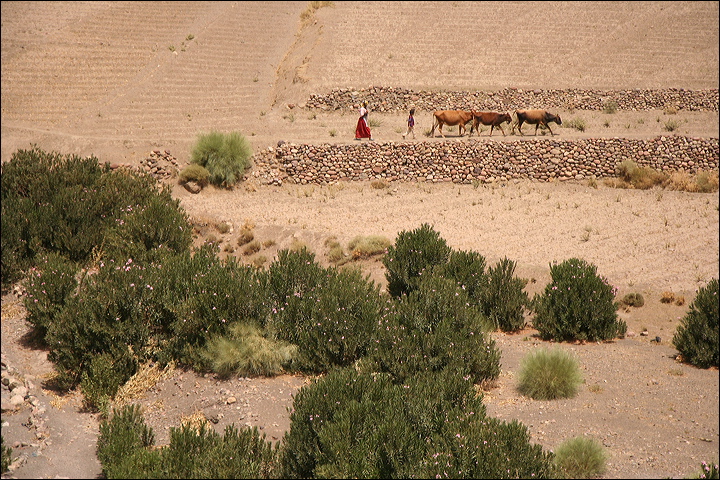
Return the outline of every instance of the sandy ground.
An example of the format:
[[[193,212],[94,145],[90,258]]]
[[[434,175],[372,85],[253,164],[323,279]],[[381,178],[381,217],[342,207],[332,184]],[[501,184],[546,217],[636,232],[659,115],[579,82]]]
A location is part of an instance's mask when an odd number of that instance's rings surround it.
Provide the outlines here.
[[[33,143],[44,149],[136,164],[155,148],[167,149],[184,163],[198,132],[241,130],[258,150],[285,141],[300,143],[351,142],[356,113],[351,109],[319,113],[287,108],[288,103],[302,104],[310,93],[351,86],[390,85],[416,89],[457,90],[517,88],[718,88],[718,2],[636,3],[532,2],[341,2],[319,10],[307,24],[300,21],[306,2],[143,2],[42,3],[2,2],[2,161]],[[584,182],[552,183],[514,182],[479,186],[423,183],[393,184],[380,190],[363,181],[326,186],[262,186],[251,180],[231,191],[208,188],[195,196],[174,184],[174,193],[193,219],[213,225],[225,220],[235,227],[226,235],[206,230],[234,246],[240,225],[253,223],[256,239],[276,242],[249,258],[234,250],[245,261],[271,260],[278,250],[301,240],[327,265],[325,240],[335,237],[344,247],[356,235],[382,235],[393,241],[398,233],[429,222],[453,248],[479,251],[491,265],[504,256],[517,262],[516,275],[528,279],[528,293],[540,293],[549,280],[549,264],[575,256],[592,263],[624,294],[642,293],[646,305],[618,312],[634,335],[608,344],[558,344],[578,357],[587,383],[575,399],[555,402],[534,402],[517,393],[515,376],[522,357],[533,349],[553,345],[538,340],[532,328],[515,335],[494,334],[503,353],[501,378],[485,397],[489,412],[501,419],[519,419],[529,427],[533,440],[550,449],[572,436],[585,435],[600,440],[610,453],[605,478],[683,477],[695,473],[701,462],[718,458],[718,369],[701,370],[676,362],[671,337],[699,287],[718,274],[718,195],[656,190],[620,190]],[[17,297],[2,296],[2,359],[30,380],[43,412],[35,414],[28,406],[16,412],[3,412],[3,437],[19,459],[13,478],[95,478],[101,471],[94,454],[98,418],[81,411],[77,394],[61,396],[43,387],[52,370],[45,353],[25,344],[23,312]],[[307,381],[300,377],[219,380],[178,371],[138,399],[160,443],[166,441],[169,428],[200,412],[220,430],[229,423],[257,425],[274,441],[285,431],[293,393]],[[559,127],[559,138],[615,136],[650,138],[663,134],[664,112],[620,112],[611,116],[597,112],[559,112],[564,116],[581,116],[589,124],[585,132]],[[678,112],[681,135],[718,138],[718,112]],[[400,141],[405,114],[378,115],[374,135],[380,142]],[[357,263],[375,281],[384,285],[383,267],[377,258]],[[686,299],[683,305],[660,303],[664,291]],[[429,112],[418,112],[416,131],[429,128]],[[447,37],[447,24],[469,33],[464,37]],[[527,32],[532,28],[545,33],[541,40]]]

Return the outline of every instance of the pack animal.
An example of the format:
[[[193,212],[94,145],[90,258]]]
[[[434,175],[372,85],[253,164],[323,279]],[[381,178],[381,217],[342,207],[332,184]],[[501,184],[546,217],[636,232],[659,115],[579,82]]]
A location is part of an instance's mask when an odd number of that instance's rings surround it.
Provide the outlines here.
[[[521,109],[516,110],[517,124],[518,131],[523,135],[521,128],[524,123],[533,124],[536,126],[535,131],[536,136],[539,125],[544,125],[554,137],[554,134],[547,123],[554,122],[558,125],[563,125],[560,116],[552,114],[544,110],[538,109],[529,110]],[[514,132],[515,125],[512,130]]]
[[[495,126],[501,129],[503,136],[506,136],[501,124],[505,122],[509,123],[513,120],[509,113],[488,112],[478,112],[472,111],[473,117],[473,124],[471,128],[469,136],[471,136],[474,130],[476,131],[479,137],[479,128],[480,124],[488,126],[491,126],[491,128],[489,136],[492,136],[493,130]]]
[[[471,111],[455,110],[442,110],[434,112],[434,117],[433,126],[430,133],[430,137],[433,137],[436,126],[444,139],[445,137],[442,131],[443,125],[453,126],[458,125],[459,129],[459,136],[463,136],[466,129],[466,124],[473,119],[473,114]]]

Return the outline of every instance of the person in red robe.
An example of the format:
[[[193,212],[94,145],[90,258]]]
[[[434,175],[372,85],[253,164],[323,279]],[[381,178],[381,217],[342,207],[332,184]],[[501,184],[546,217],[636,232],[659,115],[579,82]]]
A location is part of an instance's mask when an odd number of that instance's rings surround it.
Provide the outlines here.
[[[367,106],[367,102],[363,102],[362,106],[360,107],[359,112],[360,116],[357,123],[355,135],[355,140],[360,140],[363,138],[367,138],[371,141],[373,141],[370,129],[367,122],[368,113]]]

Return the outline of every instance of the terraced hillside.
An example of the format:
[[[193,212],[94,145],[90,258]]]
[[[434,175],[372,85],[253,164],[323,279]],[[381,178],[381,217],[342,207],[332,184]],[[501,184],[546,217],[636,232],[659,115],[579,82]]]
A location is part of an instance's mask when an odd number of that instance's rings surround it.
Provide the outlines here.
[[[718,193],[613,188],[570,169],[552,179],[542,171],[533,180],[520,177],[502,152],[519,149],[531,159],[542,143],[542,160],[560,164],[566,151],[546,144],[550,141],[567,142],[573,159],[591,156],[572,144],[576,139],[589,145],[652,144],[642,155],[664,159],[663,136],[700,138],[717,161],[718,109],[680,108],[659,102],[651,108],[625,107],[611,114],[596,108],[602,92],[621,91],[630,102],[656,89],[674,100],[683,89],[718,96],[718,2],[333,2],[314,11],[311,2],[1,2],[0,157],[5,163],[17,149],[33,146],[68,154],[93,155],[104,161],[137,165],[161,156],[186,163],[197,134],[211,129],[241,132],[265,158],[308,151],[315,155],[336,149],[348,152],[342,161],[357,167],[358,151],[409,152],[407,157],[449,159],[465,148],[490,153],[499,171],[481,172],[483,180],[450,181],[396,181],[399,175],[377,188],[368,181],[337,181],[326,171],[331,184],[263,182],[258,166],[237,189],[207,188],[194,195],[172,181],[173,192],[200,230],[198,244],[210,235],[221,237],[221,255],[234,255],[244,262],[271,261],[279,249],[305,243],[326,266],[329,238],[345,246],[356,236],[378,235],[393,240],[399,233],[429,222],[454,249],[479,251],[490,266],[503,257],[517,262],[516,276],[530,280],[525,289],[533,296],[550,282],[549,264],[576,256],[594,264],[623,295],[641,292],[646,305],[618,311],[630,330],[626,338],[602,344],[553,344],[579,357],[586,383],[575,399],[539,403],[517,393],[515,376],[525,354],[545,345],[530,327],[515,335],[493,334],[502,351],[501,377],[484,397],[491,416],[525,423],[532,440],[549,450],[575,435],[598,439],[609,454],[604,478],[687,478],[704,462],[718,459],[718,369],[700,369],[678,362],[670,339],[699,287],[720,273]],[[54,369],[45,352],[24,342],[28,329],[21,297],[9,292],[2,298],[2,370],[24,379],[30,393],[19,410],[3,413],[3,438],[16,457],[11,478],[98,478],[101,472],[95,451],[99,418],[84,412],[79,394],[59,395],[44,388]],[[137,400],[160,439],[187,417],[216,418],[218,430],[228,424],[257,426],[277,441],[290,426],[285,408],[305,378],[219,380],[190,372],[175,372]],[[471,102],[493,92],[499,106],[549,107],[564,118],[554,137],[487,134],[467,140],[450,131],[447,139],[425,137],[436,102]],[[357,100],[370,98],[374,144],[353,141]],[[263,250],[248,257],[239,249],[238,232],[250,224]],[[417,101],[417,139],[402,142],[407,106]],[[354,262],[381,285],[387,279],[377,257]],[[601,154],[609,169],[618,150]],[[692,140],[682,147],[704,156]],[[233,227],[226,234],[215,228],[225,221]],[[574,120],[587,126],[583,131],[570,126]],[[668,292],[678,303],[662,302]]]
[[[211,129],[242,131],[258,149],[281,140],[305,142],[350,140],[354,126],[352,105],[340,112],[351,117],[319,115],[309,122],[305,112],[288,114],[287,104],[303,104],[312,93],[323,93],[335,88],[361,88],[377,85],[425,90],[575,89],[718,88],[718,2],[336,2],[315,12],[306,22],[301,19],[309,4],[305,2],[43,2],[2,2],[2,161],[7,160],[14,150],[35,143],[44,148],[101,156],[109,161],[137,163],[152,147],[167,148],[183,160],[197,133]],[[402,116],[390,116],[384,123],[402,126]],[[388,130],[380,139],[396,140],[400,136]],[[710,132],[717,130],[717,115],[711,115]],[[596,134],[616,135],[612,128]]]

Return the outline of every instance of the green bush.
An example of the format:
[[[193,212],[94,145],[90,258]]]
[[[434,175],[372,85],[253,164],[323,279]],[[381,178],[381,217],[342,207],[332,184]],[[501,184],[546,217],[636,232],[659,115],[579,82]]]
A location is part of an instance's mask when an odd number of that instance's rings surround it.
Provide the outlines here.
[[[241,181],[245,171],[249,168],[252,155],[252,149],[246,138],[237,132],[233,132],[226,134],[215,131],[205,134],[201,134],[192,150],[190,163],[204,167],[209,173],[209,181],[214,185],[230,187]]]
[[[606,466],[607,455],[602,445],[594,439],[578,436],[562,442],[555,450],[555,457],[554,461],[558,472],[565,478],[573,479],[598,478],[604,473]]]
[[[274,475],[277,463],[278,451],[267,439],[264,433],[260,433],[257,427],[237,429],[234,425],[227,426],[222,436],[204,423],[198,431],[188,425],[178,428],[172,428],[170,434],[170,445],[161,451],[163,476],[159,478],[174,478],[178,479],[195,478],[279,478]]]
[[[514,277],[516,263],[503,257],[494,267],[490,267],[487,275],[488,279],[486,288],[482,295],[482,306],[484,314],[489,318],[495,327],[505,332],[514,332],[522,329],[525,325],[524,311],[530,302],[527,294],[523,289],[528,281]]]
[[[467,294],[470,299],[477,305],[482,305],[483,301],[483,296],[487,289],[487,285],[488,279],[485,273],[486,261],[482,255],[474,251],[457,251],[453,250],[450,254],[449,259],[447,263],[438,267],[435,271],[440,276],[454,280]]]
[[[4,437],[0,436],[0,441],[1,463],[1,467],[0,472],[3,473],[7,472],[12,461],[12,447],[6,447],[4,443]]]
[[[348,366],[366,355],[373,339],[373,334],[385,305],[378,286],[367,278],[363,278],[358,269],[339,270],[333,267],[325,269],[319,266],[317,271],[310,263],[301,268],[312,276],[305,279],[318,282],[312,288],[310,282],[304,285],[297,283],[292,293],[285,292],[283,297],[276,293],[267,329],[273,337],[297,346],[297,352],[292,363],[293,369],[309,373],[323,373],[335,366]],[[269,268],[270,282],[277,285],[278,280],[274,275],[279,272],[282,279],[287,272],[282,268],[296,262],[292,259],[309,258],[305,249],[295,254],[288,252]]]
[[[218,249],[217,245],[205,245],[192,252],[172,256],[158,268],[151,271],[152,301],[151,322],[158,336],[158,359],[163,363],[175,360],[178,364],[192,366],[200,370],[212,370],[204,353],[208,339],[227,334],[230,326],[237,321],[263,328],[267,310],[263,296],[267,294],[259,287],[264,279],[255,267],[240,264],[235,257],[230,256],[224,261],[217,256]]]
[[[294,400],[290,430],[284,435],[281,462],[281,478],[433,478],[439,475],[450,478],[548,478],[552,471],[552,455],[544,452],[540,446],[530,444],[527,429],[517,422],[507,424],[487,416],[481,397],[476,395],[471,381],[464,379],[459,373],[448,370],[439,373],[419,375],[397,384],[388,375],[356,372],[353,368],[347,368],[333,372],[298,392]]]
[[[424,278],[415,291],[400,299],[393,310],[383,317],[377,330],[378,341],[369,359],[377,370],[391,373],[398,382],[420,373],[447,370],[457,371],[478,383],[496,379],[500,371],[500,354],[493,339],[486,334],[492,328],[489,322],[476,307],[471,305],[466,294],[454,281],[436,276]]]
[[[620,178],[637,189],[649,189],[657,185],[661,185],[666,181],[667,177],[664,173],[655,170],[649,167],[638,166],[633,160],[624,160],[616,166],[616,173]]]
[[[257,326],[236,322],[230,327],[227,335],[216,335],[209,340],[202,354],[213,371],[223,377],[227,377],[231,375],[250,376],[273,376],[282,373],[285,366],[289,365],[298,347],[283,342],[267,338]]]
[[[145,309],[152,291],[144,280],[144,268],[128,261],[121,269],[109,264],[101,267],[99,273],[86,278],[82,289],[77,296],[70,296],[64,309],[55,316],[55,320],[48,328],[46,338],[49,348],[48,359],[53,363],[58,374],[57,380],[61,388],[71,389],[83,381],[90,391],[96,391],[98,400],[105,394],[113,395],[117,389],[135,373],[138,363],[147,359],[147,348],[150,343],[151,323],[148,319],[149,311]],[[109,354],[110,358],[102,357],[93,367],[93,360],[104,354]],[[95,378],[96,375],[107,376],[114,369],[109,378]]]
[[[169,186],[164,186],[156,195],[144,200],[143,204],[130,205],[126,204],[115,225],[108,229],[103,247],[102,258],[106,261],[114,260],[121,261],[130,258],[142,264],[148,264],[161,259],[168,253],[174,254],[188,252],[192,244],[192,228],[187,215],[180,205],[178,200],[171,197]]]
[[[673,343],[686,362],[701,368],[719,367],[719,353],[720,347],[719,334],[718,279],[714,278],[698,290],[695,298],[674,334]]]
[[[33,266],[42,254],[53,252],[81,265],[89,261],[94,253],[101,252],[109,229],[118,228],[139,208],[144,209],[153,202],[163,207],[147,209],[145,216],[136,220],[141,224],[122,240],[158,245],[165,242],[174,242],[177,237],[189,237],[190,229],[186,227],[181,233],[175,228],[182,225],[181,218],[172,217],[164,219],[165,215],[183,216],[179,213],[179,201],[173,201],[169,187],[158,189],[156,180],[150,175],[121,170],[112,171],[107,163],[101,165],[95,157],[83,158],[44,152],[36,148],[29,151],[19,150],[2,167],[2,283],[4,288],[21,278],[22,272]]]
[[[550,400],[560,398],[571,398],[575,396],[582,381],[582,376],[577,362],[570,354],[559,348],[548,350],[544,348],[528,354],[521,363],[519,378],[519,391],[523,394],[537,400]]]
[[[617,112],[618,108],[618,105],[616,101],[611,99],[612,100],[608,100],[603,103],[603,113],[609,114],[613,114]]]
[[[154,451],[154,435],[151,428],[146,426],[138,405],[129,405],[118,411],[114,411],[111,418],[101,422],[97,448],[98,455],[105,478],[278,478],[275,474],[279,447],[274,447],[256,427],[238,430],[234,425],[227,426],[222,436],[204,424],[197,432],[192,426],[172,427],[170,431],[170,444],[165,448]]]
[[[610,285],[606,278],[596,275],[597,267],[578,258],[572,258],[558,264],[550,265],[551,281],[546,287],[543,294],[534,298],[533,305],[536,313],[533,324],[543,339],[553,339],[559,341],[583,340],[592,341],[609,340],[625,334],[627,326],[617,315],[618,303],[614,301],[616,288]]]
[[[110,402],[120,388],[138,369],[138,362],[132,352],[123,345],[116,345],[109,351],[101,353],[93,357],[88,367],[82,370],[81,375],[80,387],[84,397],[83,402],[85,408],[90,411],[99,411],[102,415],[107,415]]]
[[[690,477],[685,477],[688,478],[719,479],[719,472],[717,460],[714,462],[709,462],[701,461],[700,472]]]
[[[386,269],[386,278],[388,282],[388,291],[392,297],[398,297],[404,294],[408,294],[417,288],[421,276],[430,274],[434,266],[447,264],[451,252],[451,248],[447,244],[429,224],[423,224],[418,229],[411,231],[403,231],[398,234],[394,244],[388,247],[388,252],[383,258],[383,264]]]
[[[24,281],[26,295],[23,299],[24,304],[27,311],[26,320],[35,330],[34,335],[44,342],[48,327],[53,323],[55,318],[63,309],[70,295],[74,293],[78,285],[75,275],[77,270],[77,265],[56,253],[50,252],[39,260],[36,267],[31,268]]]
[[[636,307],[638,308],[644,306],[644,297],[639,293],[630,293],[623,296],[622,303],[626,305]]]
[[[143,418],[140,406],[133,404],[126,406],[119,410],[113,410],[112,414],[108,419],[102,420],[99,426],[99,434],[97,442],[97,455],[102,467],[103,474],[108,478],[141,478],[139,477],[119,475],[118,469],[119,465],[131,458],[139,451],[153,445],[155,440],[152,428],[147,427]]]

